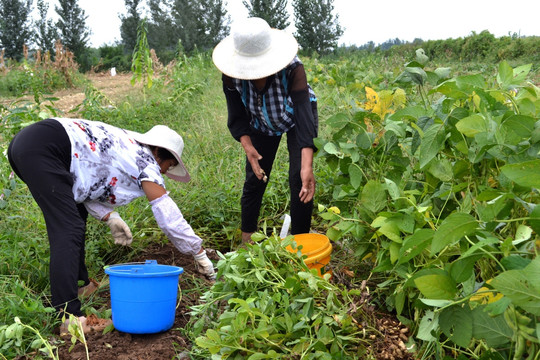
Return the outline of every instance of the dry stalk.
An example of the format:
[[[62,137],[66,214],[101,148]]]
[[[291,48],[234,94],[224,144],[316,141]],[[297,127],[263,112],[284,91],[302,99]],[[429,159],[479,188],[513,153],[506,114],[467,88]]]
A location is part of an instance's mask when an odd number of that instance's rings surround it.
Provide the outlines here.
[[[6,49],[2,49],[0,53],[0,72],[5,73],[7,70],[5,64],[4,56],[5,50]]]
[[[64,48],[60,40],[57,40],[55,44],[55,50],[56,55],[54,63],[54,67],[61,72],[64,76],[69,86],[73,86],[72,78],[71,74],[73,71],[77,71],[78,67],[77,63],[75,62],[74,55],[72,52]]]
[[[155,74],[159,74],[164,70],[164,66],[163,65],[160,61],[156,54],[154,49],[150,49],[150,53],[152,61],[152,67],[154,71]]]

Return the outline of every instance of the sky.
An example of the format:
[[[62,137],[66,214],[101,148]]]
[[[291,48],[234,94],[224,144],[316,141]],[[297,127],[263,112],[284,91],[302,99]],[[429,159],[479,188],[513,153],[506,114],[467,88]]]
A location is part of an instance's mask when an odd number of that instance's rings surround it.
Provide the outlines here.
[[[403,41],[412,41],[416,38],[432,40],[465,37],[474,32],[478,33],[485,30],[498,37],[515,33],[525,36],[540,35],[540,0],[408,0],[334,0],[334,10],[338,17],[340,25],[344,28],[344,34],[339,40],[339,45],[362,45],[370,41],[379,44],[391,39],[398,38]],[[89,45],[96,47],[106,44],[112,44],[121,38],[119,29],[120,25],[119,14],[125,14],[124,0],[79,0],[79,5],[85,12],[88,17],[86,23],[92,32]],[[227,4],[226,9],[233,20],[247,16],[247,11],[240,0],[224,0]],[[54,7],[58,0],[48,0],[51,4],[49,8],[49,17],[57,16]],[[292,15],[291,0],[289,0],[289,6]],[[294,32],[294,28],[286,31]]]

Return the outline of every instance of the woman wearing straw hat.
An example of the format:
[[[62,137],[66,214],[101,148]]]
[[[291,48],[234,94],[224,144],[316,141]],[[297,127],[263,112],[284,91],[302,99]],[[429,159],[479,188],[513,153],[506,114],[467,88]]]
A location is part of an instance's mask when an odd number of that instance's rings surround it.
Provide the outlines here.
[[[236,24],[233,28],[231,35],[222,40],[213,50],[213,62],[222,73],[223,86],[228,108],[228,127],[233,137],[240,142],[246,152],[246,174],[241,201],[242,215],[242,242],[249,241],[252,233],[256,230],[262,199],[282,135],[286,133],[289,156],[289,183],[291,194],[291,234],[306,233],[310,230],[315,182],[312,165],[315,148],[313,140],[317,135],[318,119],[315,95],[307,82],[303,65],[297,56],[298,45],[294,37],[284,31],[270,28],[265,20],[254,17]]]
[[[86,324],[86,319],[81,311],[81,303],[78,297],[96,290],[95,285],[90,282],[85,264],[85,238],[87,214],[105,222],[110,228],[116,244],[129,245],[132,241],[132,234],[129,228],[114,209],[142,196],[147,196],[158,225],[180,252],[194,256],[200,272],[210,279],[215,279],[214,267],[201,246],[202,240],[195,233],[165,189],[164,174],[176,181],[188,182],[190,177],[181,159],[184,143],[180,135],[166,126],[157,125],[144,134],[128,131],[100,122],[78,119],[57,118],[40,121],[25,128],[15,135],[8,148],[8,159],[16,174],[25,182],[44,215],[50,246],[50,273],[52,304],[58,311],[64,311],[77,317],[85,331],[91,330]],[[83,281],[85,286],[78,288],[78,281]],[[66,331],[68,323],[62,325]]]

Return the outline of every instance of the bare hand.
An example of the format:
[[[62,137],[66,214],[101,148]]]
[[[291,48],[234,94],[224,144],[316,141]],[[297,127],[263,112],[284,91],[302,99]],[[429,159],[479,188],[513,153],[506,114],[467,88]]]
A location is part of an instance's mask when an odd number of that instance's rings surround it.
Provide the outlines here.
[[[246,149],[246,152],[247,158],[250,164],[255,175],[259,180],[263,180],[266,182],[265,178],[267,179],[266,175],[263,169],[260,167],[259,162],[262,158],[262,157],[254,147],[249,148],[251,149]]]
[[[312,168],[308,169],[302,169],[300,173],[302,181],[302,186],[301,190],[299,194],[300,199],[303,203],[307,203],[312,200],[314,196],[316,183],[315,180]]]

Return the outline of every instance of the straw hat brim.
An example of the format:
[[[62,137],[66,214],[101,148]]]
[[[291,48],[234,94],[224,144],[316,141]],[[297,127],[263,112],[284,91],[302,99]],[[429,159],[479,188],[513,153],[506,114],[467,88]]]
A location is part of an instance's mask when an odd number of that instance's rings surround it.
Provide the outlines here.
[[[274,74],[286,67],[292,61],[296,55],[298,50],[298,44],[295,38],[291,35],[282,30],[272,29],[270,31],[272,40],[271,45],[264,53],[251,56],[240,53],[236,51],[233,38],[231,35],[222,40],[213,50],[212,58],[215,65],[221,72],[230,77],[245,80],[253,80],[263,78]]]
[[[175,158],[178,162],[178,165],[167,171],[165,175],[176,181],[185,182],[190,182],[190,176],[185,166],[182,161],[179,153],[174,149],[174,145],[169,141],[168,135],[156,130],[157,126],[146,133],[140,133],[129,131],[129,134],[138,142],[144,144],[163,148],[169,151]],[[182,141],[182,150],[183,148],[183,139]],[[167,129],[172,132],[174,130]]]

